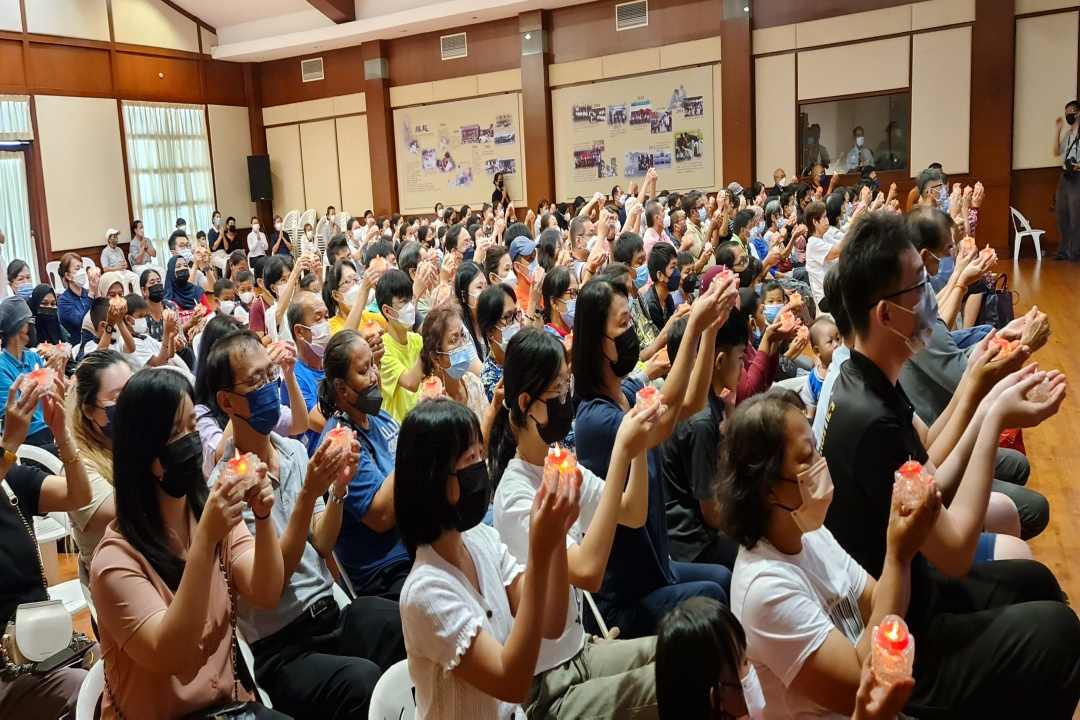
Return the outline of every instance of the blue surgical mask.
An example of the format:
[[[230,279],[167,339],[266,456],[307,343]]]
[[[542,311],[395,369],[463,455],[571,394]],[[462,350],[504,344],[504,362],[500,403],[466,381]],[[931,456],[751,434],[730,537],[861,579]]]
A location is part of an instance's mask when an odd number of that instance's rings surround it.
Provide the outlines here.
[[[539,266],[538,262],[535,258],[528,266],[528,274],[530,279],[534,277],[537,269]]]
[[[476,356],[475,346],[471,343],[467,343],[449,352],[450,366],[446,371],[449,376],[456,380],[460,380],[468,370]]]
[[[566,301],[566,310],[562,313],[564,321],[568,328],[573,329],[574,325],[574,319],[576,311],[576,298]]]
[[[783,304],[777,303],[764,304],[763,312],[766,321],[771,324],[777,319],[783,307]]]
[[[707,218],[707,210],[703,207],[698,209],[698,216],[700,221],[704,223]]]
[[[643,265],[639,266],[636,272],[635,279],[635,283],[638,288],[643,288],[648,284],[649,276],[647,265]]]
[[[947,186],[943,184],[939,191],[939,208],[945,212],[948,213],[950,205],[948,190]]]
[[[257,389],[244,394],[251,417],[243,419],[257,432],[266,436],[276,426],[280,417],[281,406],[280,402],[280,380],[275,380],[265,384]]]
[[[34,287],[33,283],[27,283],[17,288],[16,292],[22,298],[29,301],[33,293]]]
[[[499,344],[504,354],[512,337],[520,331],[521,327],[519,323],[515,322],[505,326],[501,330],[501,339]]]

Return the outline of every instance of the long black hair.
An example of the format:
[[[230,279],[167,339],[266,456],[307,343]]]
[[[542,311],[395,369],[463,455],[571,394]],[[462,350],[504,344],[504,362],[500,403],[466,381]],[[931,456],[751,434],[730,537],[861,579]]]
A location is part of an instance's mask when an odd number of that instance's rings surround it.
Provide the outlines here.
[[[556,265],[559,244],[562,237],[560,230],[550,228],[541,230],[537,242],[537,258],[539,265],[545,269],[545,273],[551,271]]]
[[[217,314],[207,322],[202,332],[196,362],[195,401],[199,404],[207,407],[220,427],[224,428],[228,418],[223,411],[219,408],[215,398],[215,392],[210,389],[207,380],[207,360],[214,346],[222,339],[244,331],[243,326],[236,320],[229,316]]]
[[[477,275],[482,275],[483,271],[475,262],[465,261],[456,271],[454,282],[454,294],[457,299],[460,310],[459,314],[462,322],[472,337],[478,358],[483,358],[486,354],[486,343],[482,337],[469,306],[469,286]]]
[[[135,373],[118,396],[113,436],[113,480],[118,528],[125,538],[147,561],[172,591],[177,591],[186,563],[169,548],[158,498],[158,481],[150,470],[154,459],[160,457],[171,435],[178,410],[185,395],[191,399],[192,387],[182,374],[170,369],[145,368]],[[210,490],[204,482],[196,482],[188,491],[187,506],[196,519],[200,519]]]
[[[454,527],[456,511],[447,498],[446,486],[448,477],[454,473],[458,459],[483,437],[475,414],[465,406],[453,400],[442,398],[420,403],[406,415],[400,429],[395,464],[394,507],[397,530],[410,554],[415,559],[417,546],[434,542],[447,530]]]
[[[546,273],[542,285],[542,315],[545,322],[551,323],[554,315],[553,303],[569,290],[571,282],[570,272],[566,267],[559,266],[553,268]]]
[[[508,297],[512,302],[516,302],[516,297],[512,289],[502,283],[491,285],[482,292],[477,302],[477,319],[478,329],[490,349],[494,345],[491,335],[502,319],[505,301]]]
[[[610,362],[603,352],[603,347],[610,308],[616,295],[627,296],[626,289],[618,284],[595,278],[585,284],[579,292],[575,316],[575,334],[572,351],[572,365],[575,382],[575,393],[582,401],[598,397],[606,397],[604,381],[603,364]]]
[[[704,597],[692,597],[669,612],[660,622],[656,644],[655,673],[657,702],[660,720],[708,720],[715,716],[710,700],[710,691],[722,682],[739,678],[747,644],[745,632],[731,611],[715,599]]]
[[[508,345],[503,366],[504,399],[503,404],[498,410],[489,435],[488,448],[488,460],[489,474],[496,486],[517,448],[517,441],[513,428],[526,426],[528,420],[527,411],[522,411],[518,403],[519,395],[525,394],[534,402],[558,379],[565,356],[565,351],[561,342],[548,332],[534,328],[529,328],[516,333]]]

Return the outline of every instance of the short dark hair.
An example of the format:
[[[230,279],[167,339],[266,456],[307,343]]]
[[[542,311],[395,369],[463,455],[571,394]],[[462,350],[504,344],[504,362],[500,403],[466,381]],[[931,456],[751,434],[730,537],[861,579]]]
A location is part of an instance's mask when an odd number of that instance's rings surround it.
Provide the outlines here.
[[[489,335],[501,321],[506,298],[516,302],[516,297],[512,289],[501,283],[491,285],[481,292],[477,302],[476,314],[479,333],[490,347],[491,343]]]
[[[783,480],[782,471],[786,441],[786,414],[793,409],[801,413],[805,408],[797,394],[789,390],[772,389],[765,393],[756,395],[739,404],[727,421],[722,444],[720,471],[718,475],[717,494],[722,509],[724,532],[746,549],[753,549],[766,532],[769,516],[770,504],[767,498],[769,490]]]
[[[916,184],[920,195],[924,192],[926,188],[931,182],[938,181],[944,182],[944,177],[940,169],[932,168],[927,168],[919,174]]]
[[[735,251],[737,247],[741,247],[741,243],[737,240],[729,240],[719,244],[714,251],[714,257],[717,265],[723,266],[732,270],[735,263]]]
[[[215,281],[213,292],[216,297],[219,297],[225,290],[234,289],[236,288],[232,280],[223,278]]]
[[[657,274],[665,271],[671,260],[676,258],[677,253],[674,247],[667,243],[656,243],[649,252],[647,260],[647,264],[650,278],[654,283],[657,282]]]
[[[706,720],[714,715],[710,694],[720,682],[736,682],[740,675],[747,645],[745,633],[739,622],[728,608],[715,599],[701,596],[686,599],[661,619],[657,632],[655,659],[656,696],[660,720]]]
[[[220,314],[213,317],[204,327],[196,361],[195,401],[209,409],[210,414],[220,427],[224,428],[228,419],[216,402],[217,379],[212,377],[209,371],[210,363],[208,358],[220,342],[233,335],[243,332],[250,332],[245,329],[232,317]]]
[[[233,281],[238,285],[245,282],[250,282],[254,283],[254,273],[250,270],[243,270],[236,273],[233,278]]]
[[[140,294],[132,293],[125,297],[127,308],[127,314],[132,315],[138,310],[143,310],[148,309],[149,306],[147,300]]]
[[[532,239],[532,234],[528,227],[524,224],[519,222],[509,224],[504,233],[504,244],[508,247],[515,238],[522,236]]]
[[[643,251],[644,247],[642,239],[638,234],[628,231],[619,234],[614,243],[612,249],[612,257],[615,261],[624,263],[629,266],[638,251]]]
[[[343,234],[339,233],[332,236],[328,241],[326,247],[326,256],[328,261],[333,262],[333,260],[343,249],[347,254],[349,249],[348,238]]]
[[[456,401],[444,398],[419,403],[405,418],[400,427],[395,463],[394,504],[397,531],[410,554],[414,559],[418,546],[435,542],[446,530],[454,529],[458,512],[447,500],[447,479],[456,473],[456,465],[460,457],[482,438],[479,422],[473,412]]]
[[[393,301],[398,298],[413,300],[413,289],[412,282],[406,273],[396,268],[391,268],[386,271],[379,280],[375,289],[375,298],[380,311],[385,306],[393,306]]]
[[[489,245],[484,258],[484,273],[489,282],[492,282],[491,277],[494,274],[498,279],[494,282],[501,282],[502,276],[498,276],[498,267],[502,257],[508,254],[507,248],[502,245]]]
[[[819,201],[812,201],[806,208],[804,214],[804,221],[808,228],[813,232],[813,225],[822,218],[826,216],[826,208],[825,204]]]
[[[843,205],[845,201],[845,196],[843,191],[835,191],[829,194],[825,201],[826,216],[831,227],[836,227],[843,210]]]
[[[697,203],[701,196],[699,192],[693,191],[683,196],[681,204],[681,209],[689,216],[696,208]]]
[[[407,274],[411,271],[418,269],[421,258],[422,245],[418,241],[413,241],[402,244],[398,251],[397,260],[397,264],[398,268]],[[419,229],[427,229],[423,227]]]
[[[820,309],[832,316],[842,337],[846,337],[850,335],[852,329],[851,322],[844,304],[841,285],[839,279],[839,270],[837,265],[833,264],[826,270],[823,281],[823,296]]]
[[[394,255],[393,245],[389,242],[385,240],[379,240],[369,245],[365,251],[363,260],[366,267],[376,258],[386,258]]]
[[[914,209],[907,217],[907,223],[911,231],[910,238],[916,250],[920,251],[924,249],[928,250],[936,255],[940,256],[951,237],[953,222],[947,213],[938,208],[920,207]]]
[[[731,230],[734,235],[736,235],[744,228],[752,223],[756,215],[754,211],[748,208],[737,212],[734,217]]]
[[[905,249],[914,249],[911,240],[911,232],[904,219],[891,213],[875,212],[864,217],[850,230],[838,263],[840,284],[845,307],[856,334],[868,331],[870,311],[873,305],[883,296],[895,291],[902,273],[900,257]]]

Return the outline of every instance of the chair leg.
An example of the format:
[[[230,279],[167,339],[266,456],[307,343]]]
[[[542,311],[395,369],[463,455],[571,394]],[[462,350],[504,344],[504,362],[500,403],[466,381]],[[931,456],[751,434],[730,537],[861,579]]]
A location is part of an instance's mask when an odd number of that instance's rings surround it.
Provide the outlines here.
[[[1021,237],[1019,233],[1014,234],[1014,263],[1018,261],[1020,246]]]
[[[1042,257],[1041,246],[1041,240],[1039,235],[1035,235],[1033,238],[1037,258],[1037,262],[1041,262]]]

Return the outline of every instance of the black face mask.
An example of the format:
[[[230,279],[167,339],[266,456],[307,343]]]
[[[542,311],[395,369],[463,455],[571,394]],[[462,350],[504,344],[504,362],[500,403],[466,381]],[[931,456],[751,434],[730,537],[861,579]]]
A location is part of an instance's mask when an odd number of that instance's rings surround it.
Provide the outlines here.
[[[57,307],[39,307],[38,312],[39,317],[49,318],[53,318],[57,317]]]
[[[1077,117],[1077,113],[1066,113],[1065,118],[1067,124],[1071,125],[1075,123]]]
[[[103,426],[100,427],[102,434],[106,437],[111,440],[113,439],[113,430],[115,423],[117,405],[106,406],[104,409],[107,419],[107,423]]]
[[[615,343],[617,354],[616,360],[610,364],[616,376],[622,378],[629,374],[635,367],[639,359],[640,347],[639,340],[633,326],[629,326],[622,334],[615,338],[611,338]]]
[[[486,463],[481,461],[475,464],[456,471],[460,492],[460,497],[456,506],[453,510],[453,527],[461,533],[476,526],[483,520],[491,501],[491,487]]]
[[[165,292],[164,287],[161,283],[150,286],[148,289],[148,297],[151,302],[160,303],[164,298]]]
[[[381,408],[383,397],[382,399],[381,390],[378,383],[374,383],[364,391],[357,393],[357,396],[353,403],[353,407],[366,415],[377,415]]]
[[[164,475],[160,482],[162,490],[168,495],[174,498],[183,498],[199,483],[205,483],[202,471],[202,445],[198,432],[191,432],[171,442],[164,447],[159,459],[164,470]]]
[[[176,281],[178,285],[187,285],[189,278],[189,271],[187,268],[176,271],[175,275]]]
[[[568,393],[564,395],[544,401],[547,409],[547,424],[537,422],[538,432],[542,440],[549,445],[563,440],[570,431],[574,417],[574,410]]]

